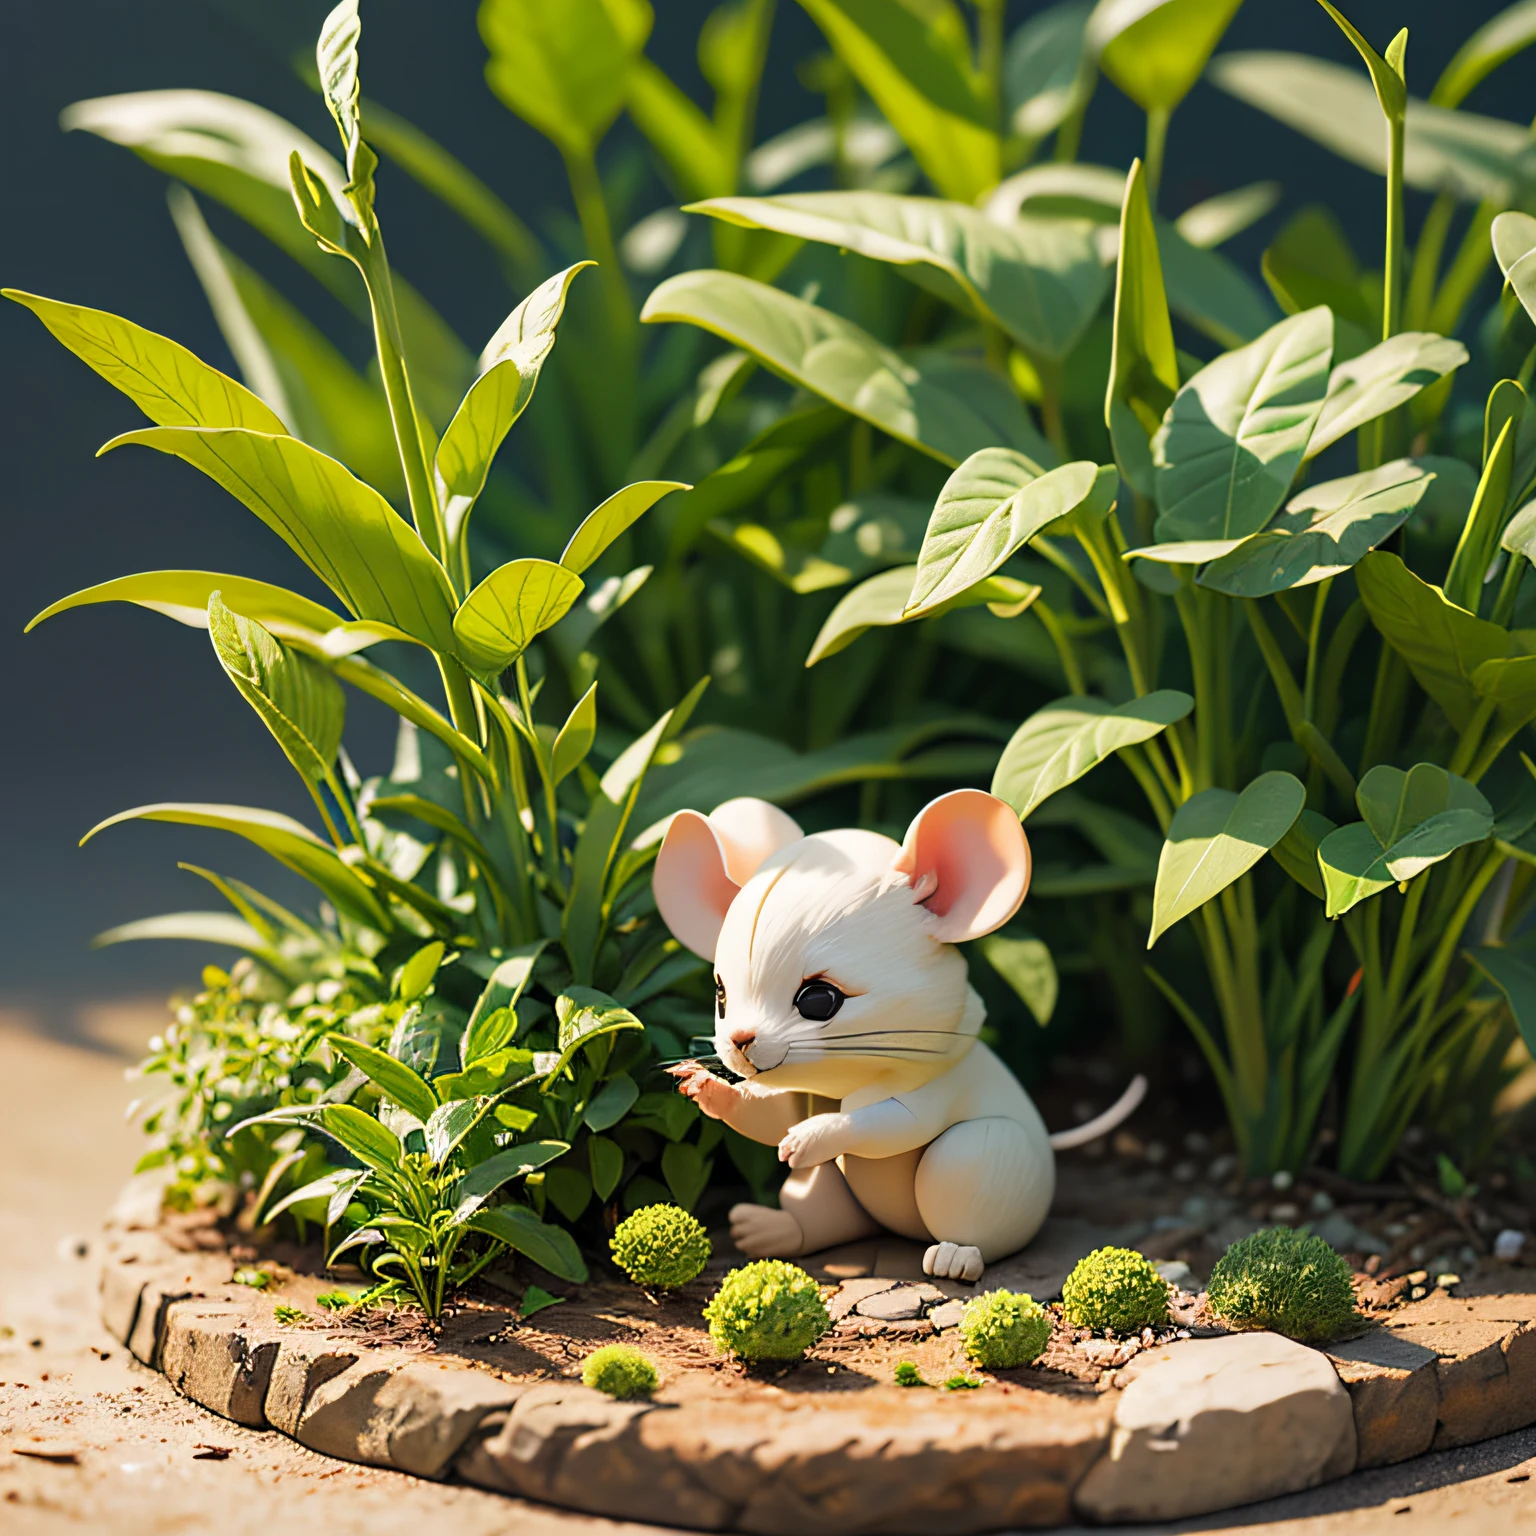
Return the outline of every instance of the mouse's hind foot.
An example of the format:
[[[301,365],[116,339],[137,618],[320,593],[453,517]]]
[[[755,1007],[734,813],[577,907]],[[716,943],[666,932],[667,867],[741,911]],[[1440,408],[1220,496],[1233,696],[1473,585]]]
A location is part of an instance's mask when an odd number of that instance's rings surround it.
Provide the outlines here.
[[[797,1256],[803,1251],[804,1237],[801,1226],[794,1216],[785,1210],[744,1203],[732,1207],[729,1213],[731,1239],[736,1248],[751,1258],[784,1258]]]
[[[930,1246],[925,1252],[923,1262],[924,1273],[934,1277],[973,1282],[979,1280],[984,1271],[984,1263],[980,1249],[976,1246],[955,1244],[951,1242],[941,1242]]]

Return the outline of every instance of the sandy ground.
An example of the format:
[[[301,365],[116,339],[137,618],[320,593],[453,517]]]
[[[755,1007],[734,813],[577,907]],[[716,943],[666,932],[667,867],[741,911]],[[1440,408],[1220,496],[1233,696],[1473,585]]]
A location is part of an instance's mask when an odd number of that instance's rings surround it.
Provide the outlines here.
[[[65,1037],[46,1034],[26,1009],[0,1009],[0,1465],[0,1532],[202,1533],[367,1536],[512,1533],[522,1536],[651,1536],[656,1527],[628,1526],[550,1510],[474,1490],[328,1461],[275,1434],[247,1431],[195,1408],[127,1355],[95,1320],[95,1231],[138,1152],[138,1136],[121,1115],[133,1091],[122,1073],[137,1047],[162,1021],[158,1006],[125,1004],[82,1011]],[[1155,1530],[1364,1536],[1379,1531],[1536,1532],[1536,1429],[1468,1449],[1425,1458],[1402,1468],[1362,1474],[1310,1493]]]

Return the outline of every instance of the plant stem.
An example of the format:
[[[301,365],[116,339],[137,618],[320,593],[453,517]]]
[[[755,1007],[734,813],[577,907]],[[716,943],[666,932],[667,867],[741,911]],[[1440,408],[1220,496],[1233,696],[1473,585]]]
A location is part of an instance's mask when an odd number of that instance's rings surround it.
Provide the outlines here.
[[[1006,0],[978,0],[978,36],[976,54],[976,67],[990,95],[995,119],[994,126],[1002,131],[1003,93],[1003,70]]]
[[[615,338],[628,341],[634,322],[627,286],[618,257],[600,177],[593,156],[569,151],[564,155],[568,178],[587,250],[599,266]]]
[[[1450,226],[1457,206],[1456,199],[1448,193],[1441,193],[1436,198],[1423,222],[1413,256],[1405,299],[1405,319],[1408,326],[1419,329],[1426,324],[1433,303],[1440,263]]]
[[[1144,163],[1145,183],[1150,206],[1155,213],[1170,117],[1169,109],[1154,108],[1148,110],[1147,115]]]

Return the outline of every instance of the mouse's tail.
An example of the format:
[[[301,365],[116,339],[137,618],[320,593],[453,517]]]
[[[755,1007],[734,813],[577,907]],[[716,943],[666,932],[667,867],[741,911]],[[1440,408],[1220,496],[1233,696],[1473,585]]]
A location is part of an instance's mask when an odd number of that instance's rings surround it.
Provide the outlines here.
[[[1101,1114],[1077,1127],[1051,1135],[1048,1141],[1054,1150],[1065,1150],[1081,1146],[1098,1139],[1117,1127],[1133,1113],[1145,1097],[1148,1085],[1145,1075],[1137,1074],[1116,1103]]]

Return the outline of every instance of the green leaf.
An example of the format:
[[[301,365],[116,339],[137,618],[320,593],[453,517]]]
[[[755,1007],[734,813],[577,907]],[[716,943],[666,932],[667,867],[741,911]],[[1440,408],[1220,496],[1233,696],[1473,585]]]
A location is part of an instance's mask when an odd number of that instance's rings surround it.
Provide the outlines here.
[[[625,104],[631,64],[641,54],[652,25],[652,12],[647,0],[563,0],[553,7],[542,0],[482,0],[479,12],[480,34],[491,54],[485,71],[492,91],[509,108],[570,155],[589,158]]]
[[[565,547],[559,563],[573,573],[581,574],[600,558],[610,545],[661,499],[675,491],[690,491],[695,488],[687,483],[670,481],[642,481],[628,485],[609,497],[583,520]]]
[[[159,427],[245,428],[260,433],[286,434],[287,428],[279,416],[254,392],[204,363],[182,345],[105,311],[63,303],[13,289],[3,289],[4,296],[32,310],[56,338],[97,373],[131,399]]]
[[[1443,584],[1447,600],[1475,612],[1488,573],[1501,544],[1512,486],[1515,450],[1519,424],[1518,418],[1506,418],[1487,453],[1475,494]]]
[[[533,1173],[569,1151],[569,1144],[563,1141],[545,1140],[515,1146],[496,1153],[473,1167],[454,1185],[455,1223],[461,1224],[492,1196],[513,1180]]]
[[[342,688],[324,667],[302,654],[288,650],[258,622],[231,612],[216,592],[210,596],[207,621],[214,649],[224,670],[273,735],[296,770],[310,783],[317,786],[330,780],[345,722],[345,698]]]
[[[564,616],[584,587],[579,577],[556,562],[527,558],[507,563],[491,573],[465,599],[452,621],[456,650],[470,670],[486,676],[498,673],[511,665],[533,639]]]
[[[1487,801],[1473,785],[1435,764],[1419,763],[1407,772],[1385,764],[1373,768],[1360,782],[1355,799],[1364,820],[1335,830],[1322,840],[1318,852],[1330,918],[1341,916],[1360,902],[1396,883],[1406,882],[1460,848],[1484,840],[1493,833],[1493,813]]]
[[[1495,217],[1492,227],[1492,242],[1495,255],[1505,279],[1530,317],[1536,321],[1536,218],[1520,211],[1506,211]]]
[[[971,204],[999,180],[1001,147],[985,85],[970,66],[968,36],[963,18],[950,0],[800,0],[845,64],[906,143],[919,165],[943,196]]]
[[[1237,597],[1256,598],[1316,583],[1348,570],[1408,520],[1436,478],[1435,460],[1397,460],[1363,473],[1311,486],[1290,500],[1285,511],[1263,529],[1205,568],[1199,578],[1200,585]]]
[[[575,1222],[590,1203],[593,1191],[590,1179],[583,1170],[573,1167],[560,1167],[547,1170],[544,1177],[544,1190],[546,1198],[567,1221]]]
[[[1005,800],[1024,821],[1047,798],[1079,779],[1117,751],[1155,737],[1173,723],[1186,717],[1195,706],[1192,696],[1176,690],[1161,690],[1116,706],[1095,698],[1075,697],[1063,698],[1037,711],[1018,728],[1004,750],[991,782],[991,793]]]
[[[979,947],[987,961],[1007,983],[1026,1006],[1038,1025],[1044,1028],[1050,1021],[1058,995],[1058,978],[1048,945],[1038,938],[1009,936],[995,933],[981,940]]]
[[[1376,628],[1401,656],[1422,688],[1439,704],[1456,730],[1464,730],[1472,718],[1479,697],[1472,676],[1483,663],[1520,652],[1518,644],[1505,629],[1479,618],[1450,601],[1441,590],[1418,577],[1394,554],[1375,550],[1355,567],[1359,593]]]
[[[465,849],[484,870],[494,874],[498,868],[498,863],[480,839],[456,814],[434,801],[415,794],[373,795],[367,802],[368,811],[375,813],[395,813],[416,819],[441,832]]]
[[[1309,459],[1357,428],[1406,402],[1426,386],[1465,364],[1469,356],[1462,343],[1427,332],[1403,332],[1332,369],[1324,403],[1304,456]]]
[[[479,1056],[461,1072],[444,1074],[434,1079],[434,1089],[444,1099],[486,1098],[495,1096],[535,1080],[535,1052],[523,1048],[503,1046]]]
[[[1198,909],[1242,876],[1285,836],[1304,807],[1306,792],[1301,782],[1287,772],[1273,771],[1259,775],[1239,794],[1218,787],[1200,792],[1176,810],[1159,860],[1148,949],[1176,922]]]
[[[551,781],[557,785],[584,760],[595,738],[597,721],[596,706],[597,685],[595,681],[576,703],[556,737],[551,750]]]
[[[429,1084],[416,1072],[384,1051],[361,1041],[340,1035],[329,1035],[328,1039],[335,1050],[373,1082],[387,1098],[425,1124],[438,1107],[438,1099]]]
[[[150,572],[114,579],[82,590],[60,599],[36,615],[26,627],[28,631],[52,616],[71,609],[109,601],[126,601],[162,614],[189,627],[207,630],[209,600],[217,591],[241,613],[280,635],[297,631],[321,637],[345,621],[317,603],[281,587],[243,577],[211,572],[173,570]]]
[[[1015,552],[1056,521],[1087,505],[1090,512],[1108,512],[1119,489],[1116,471],[1083,460],[1043,473],[1040,466],[1021,454],[1005,449],[986,449],[973,455],[951,474],[939,494],[924,537],[909,598],[901,616],[906,620],[924,616],[993,574]]]
[[[1332,350],[1333,318],[1328,308],[1320,307],[1280,322],[1258,340],[1205,366],[1179,390],[1152,444],[1159,515],[1154,529],[1160,540],[1241,538],[1260,530],[1284,500],[1323,405]]]
[[[1454,109],[1491,71],[1536,42],[1536,0],[1516,0],[1476,30],[1458,50],[1437,81],[1430,98],[1434,104]]]
[[[872,191],[796,193],[769,198],[727,197],[692,205],[684,211],[705,213],[741,227],[769,230],[838,247],[896,266],[905,276],[964,312],[1000,327],[1033,353],[1059,362],[1067,356],[1098,309],[1109,281],[1086,222],[1031,219],[1002,224],[976,208],[940,200]]]
[[[457,1098],[444,1101],[435,1109],[425,1125],[425,1141],[428,1154],[434,1166],[441,1167],[482,1119],[490,1106],[488,1100],[480,1098]]]
[[[616,1124],[630,1111],[639,1095],[638,1087],[629,1073],[622,1073],[605,1083],[588,1103],[583,1115],[584,1123],[594,1132],[604,1131]],[[606,1198],[608,1191],[600,1191],[601,1198]]]
[[[640,1020],[606,993],[587,986],[569,986],[556,999],[555,1010],[558,1026],[557,1042],[560,1053],[545,1082],[546,1091],[556,1083],[578,1051],[588,1043],[621,1031],[643,1028]]]
[[[1515,1023],[1529,1050],[1536,1039],[1536,966],[1522,950],[1518,952],[1502,945],[1484,945],[1464,951],[1468,958],[1504,995]]]
[[[362,32],[357,0],[341,0],[324,20],[317,42],[316,60],[322,94],[345,147],[349,181],[344,191],[366,239],[377,228],[373,211],[374,189],[373,176],[378,159],[361,138],[360,89],[357,46]]]
[[[116,926],[97,935],[91,941],[93,948],[146,939],[165,939],[218,944],[278,958],[267,939],[248,922],[232,913],[188,911],[135,920]]]
[[[1128,481],[1145,497],[1152,496],[1154,479],[1150,442],[1179,388],[1179,372],[1164,287],[1158,241],[1146,190],[1144,168],[1135,160],[1124,185],[1114,309],[1113,350],[1104,412],[1117,463]]]
[[[334,904],[367,925],[387,934],[394,925],[372,889],[346,862],[302,824],[279,813],[248,807],[184,803],[162,803],[138,807],[107,818],[91,829],[81,841],[82,845],[107,827],[132,820],[159,821],[227,830],[247,839],[319,888]]]
[[[588,1278],[587,1268],[570,1234],[556,1226],[543,1223],[525,1206],[503,1205],[487,1210],[482,1208],[471,1215],[464,1224],[470,1229],[490,1236],[559,1278],[578,1284],[585,1283]]]
[[[712,269],[679,274],[664,281],[648,298],[640,317],[647,322],[679,321],[697,325],[748,351],[772,371],[942,461],[955,466],[978,449],[1002,443],[1028,450],[1024,437],[1029,430],[1021,408],[1016,408],[1016,424],[994,421],[965,394],[960,370],[935,358],[919,364],[887,348],[849,320],[772,287],[732,273]]]
[[[518,1311],[519,1320],[526,1320],[548,1307],[564,1303],[566,1298],[554,1295],[535,1285],[529,1285],[526,1289]]]
[[[1335,828],[1335,824],[1320,813],[1304,809],[1285,836],[1271,849],[1271,855],[1286,873],[1316,899],[1325,900],[1326,892],[1317,856],[1320,844]]]
[[[634,60],[630,67],[627,107],[632,119],[666,163],[673,180],[686,197],[707,197],[728,194],[735,180],[731,144],[704,112],[658,67],[642,56]]]
[[[1402,72],[1400,47],[1395,66],[1380,55],[1329,0],[1318,0],[1323,8],[1332,18],[1355,48],[1366,65],[1383,114],[1390,121],[1401,120],[1406,112],[1407,96]],[[1394,51],[1389,45],[1389,55]]]
[[[418,949],[400,968],[395,987],[395,994],[402,1003],[412,1003],[425,996],[443,962],[447,947],[440,941],[434,941]]]
[[[1174,221],[1174,227],[1188,244],[1198,249],[1210,249],[1225,243],[1267,215],[1281,200],[1283,189],[1280,183],[1273,181],[1259,181],[1205,199],[1189,208]]]
[[[1087,40],[1106,76],[1145,111],[1170,111],[1179,104],[1195,83],[1239,7],[1241,0],[1101,0],[1088,24]]]
[[[1094,0],[1065,0],[1030,17],[1009,39],[1003,67],[1007,123],[1014,134],[1036,143],[1054,131],[1086,103],[1094,84],[1094,73],[1085,51],[1085,29]]]
[[[260,1123],[305,1123],[314,1125],[338,1142],[368,1167],[383,1172],[393,1172],[402,1165],[405,1150],[397,1137],[372,1116],[350,1105],[291,1106],[254,1117],[229,1128],[223,1135],[231,1137],[245,1126]]]
[[[819,631],[805,662],[808,668],[848,647],[871,627],[894,626],[908,621],[906,606],[911,596],[914,567],[898,566],[863,581],[840,599]],[[921,617],[931,618],[953,609],[983,604],[1005,608],[1010,616],[1025,610],[1042,589],[1009,577],[994,575],[979,582],[939,606],[925,610]]]
[[[479,361],[478,376],[452,418],[437,448],[434,465],[445,526],[456,543],[462,536],[468,514],[482,492],[490,467],[504,438],[532,398],[544,364],[554,344],[571,282],[580,271],[594,263],[583,261],[569,267],[542,283],[517,305],[489,341]]]
[[[548,941],[542,940],[516,948],[498,962],[473,1010],[461,1040],[460,1055],[461,1065],[467,1067],[482,1057],[500,1049],[509,1042],[516,1029],[515,1008],[530,980]],[[504,1015],[504,1021],[493,1025],[492,1020],[498,1015]]]
[[[1274,307],[1242,269],[1220,253],[1191,244],[1174,224],[1158,219],[1155,224],[1168,303],[1172,311],[1225,348],[1236,347],[1257,339],[1277,319]]]
[[[1346,159],[1380,175],[1386,175],[1388,143],[1378,100],[1371,86],[1351,67],[1303,55],[1277,52],[1229,52],[1213,61],[1206,74],[1218,87],[1283,122]],[[1508,207],[1531,177],[1531,148],[1526,126],[1461,110],[1453,111],[1412,99],[1407,101],[1404,176],[1407,186],[1471,201],[1490,201]]]
[[[625,1160],[624,1153],[617,1143],[604,1136],[594,1135],[588,1139],[588,1158],[590,1175],[594,1191],[600,1201],[606,1202],[617,1188],[622,1178]]]
[[[676,1203],[687,1211],[691,1211],[707,1185],[712,1166],[703,1156],[695,1144],[685,1141],[672,1141],[663,1149],[660,1160],[663,1177]]]
[[[122,434],[101,451],[136,442],[177,456],[208,474],[266,523],[320,576],[356,617],[385,622],[443,653],[453,652],[453,594],[443,570],[417,534],[372,487],[355,478],[344,466],[296,439],[244,430],[158,427]]]

